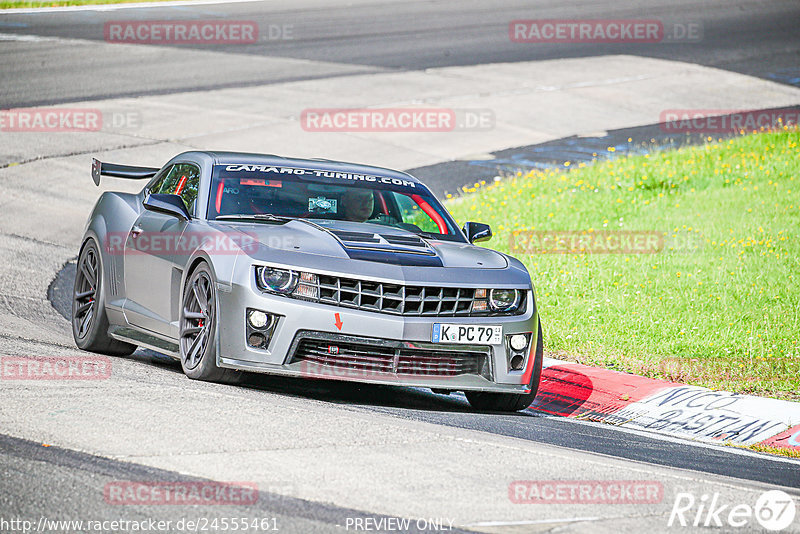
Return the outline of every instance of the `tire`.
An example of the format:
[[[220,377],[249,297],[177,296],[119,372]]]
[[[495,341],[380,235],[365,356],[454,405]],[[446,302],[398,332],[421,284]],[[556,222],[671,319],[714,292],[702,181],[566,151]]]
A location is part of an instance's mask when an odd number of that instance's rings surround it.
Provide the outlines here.
[[[534,364],[533,374],[531,382],[531,392],[526,394],[510,394],[474,391],[468,391],[464,394],[472,407],[480,411],[515,412],[528,408],[535,399],[539,386],[541,375],[543,359],[543,344],[541,322],[539,322],[538,327],[537,342],[534,357]]]
[[[101,257],[97,244],[93,239],[88,239],[83,247],[78,259],[72,301],[72,331],[75,344],[82,350],[109,355],[123,356],[132,354],[138,347],[135,345],[113,339],[108,335],[109,323],[106,312],[103,288],[103,273]]]
[[[204,262],[197,265],[188,278],[181,297],[180,328],[179,348],[181,365],[185,375],[191,379],[207,381],[232,383],[240,380],[243,373],[218,367],[216,363],[216,337],[218,324],[216,310],[216,288],[213,275],[208,265]]]

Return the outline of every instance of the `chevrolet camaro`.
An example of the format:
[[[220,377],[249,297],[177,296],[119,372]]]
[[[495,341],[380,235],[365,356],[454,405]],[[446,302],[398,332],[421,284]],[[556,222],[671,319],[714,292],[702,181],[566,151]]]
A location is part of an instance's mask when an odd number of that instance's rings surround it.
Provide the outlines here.
[[[180,154],[159,169],[93,161],[92,176],[98,186],[102,177],[149,180],[139,193],[105,192],[100,196],[88,220],[78,259],[72,306],[72,330],[79,349],[123,356],[142,346],[178,358],[185,374],[194,380],[233,381],[246,372],[429,388],[438,393],[463,392],[474,409],[511,412],[529,407],[537,391],[543,360],[542,331],[530,277],[522,263],[513,257],[473,244],[492,237],[488,225],[468,221],[461,228],[425,185],[407,173],[376,167],[318,159],[295,159],[259,154],[194,151]]]

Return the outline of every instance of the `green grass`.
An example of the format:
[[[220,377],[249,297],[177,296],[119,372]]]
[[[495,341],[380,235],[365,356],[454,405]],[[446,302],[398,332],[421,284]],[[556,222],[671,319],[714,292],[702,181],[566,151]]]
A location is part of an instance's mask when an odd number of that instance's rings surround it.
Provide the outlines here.
[[[761,452],[775,455],[779,455],[784,456],[790,458],[800,459],[800,453],[796,450],[782,447],[764,446],[766,445],[754,444],[756,445],[751,445],[745,448],[759,452]]]
[[[63,7],[64,6],[87,5],[117,4],[122,3],[155,2],[169,0],[66,0],[44,1],[4,1],[0,0],[0,9],[25,8]]]
[[[496,235],[489,245],[520,258],[532,275],[545,333],[546,351],[563,359],[697,385],[796,400],[800,399],[800,162],[800,132],[794,128],[776,132],[765,132],[678,150],[600,161],[570,170],[537,171],[465,189],[465,195],[448,200],[448,206],[460,222],[470,220],[490,223]],[[510,239],[514,233],[517,244],[526,231],[574,231],[585,235],[621,231],[657,232],[665,241],[664,249],[655,253],[623,254],[590,254],[586,253],[530,254],[512,250]]]

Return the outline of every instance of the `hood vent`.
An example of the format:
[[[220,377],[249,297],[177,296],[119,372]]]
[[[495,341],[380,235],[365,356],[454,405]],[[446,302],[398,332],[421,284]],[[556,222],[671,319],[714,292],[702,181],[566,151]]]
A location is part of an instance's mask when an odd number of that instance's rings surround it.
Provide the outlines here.
[[[365,243],[380,243],[380,239],[375,234],[367,233],[332,230],[331,232],[342,241]]]
[[[404,252],[418,254],[436,255],[435,253],[423,240],[416,236],[410,235],[386,234],[378,234],[337,230],[327,230],[337,238],[346,249],[358,249],[377,250],[389,252]],[[422,251],[414,250],[409,250],[409,248],[422,248]]]
[[[419,237],[411,236],[384,234],[379,235],[390,244],[420,247],[426,247],[426,244]]]
[[[426,243],[417,236],[392,234],[377,234],[361,232],[356,232],[336,230],[331,230],[332,233],[343,242],[368,243],[380,243],[385,242],[390,244],[417,247],[426,247]]]

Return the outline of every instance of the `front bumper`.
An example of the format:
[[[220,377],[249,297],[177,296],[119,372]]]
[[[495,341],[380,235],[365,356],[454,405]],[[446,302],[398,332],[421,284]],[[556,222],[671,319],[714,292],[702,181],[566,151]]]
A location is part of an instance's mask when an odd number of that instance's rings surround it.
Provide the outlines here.
[[[221,367],[247,371],[298,377],[339,380],[463,391],[468,390],[514,393],[529,393],[534,356],[530,351],[536,344],[538,318],[532,291],[527,291],[527,310],[523,315],[495,317],[414,317],[385,314],[304,301],[260,292],[250,276],[237,283],[217,286],[219,327],[218,331],[217,364]],[[471,345],[431,343],[433,323],[502,325],[504,341],[496,345]],[[248,308],[262,310],[278,317],[266,349],[253,348],[247,344],[246,312]],[[527,359],[522,370],[514,371],[508,366],[506,336],[518,333],[531,333]]]

